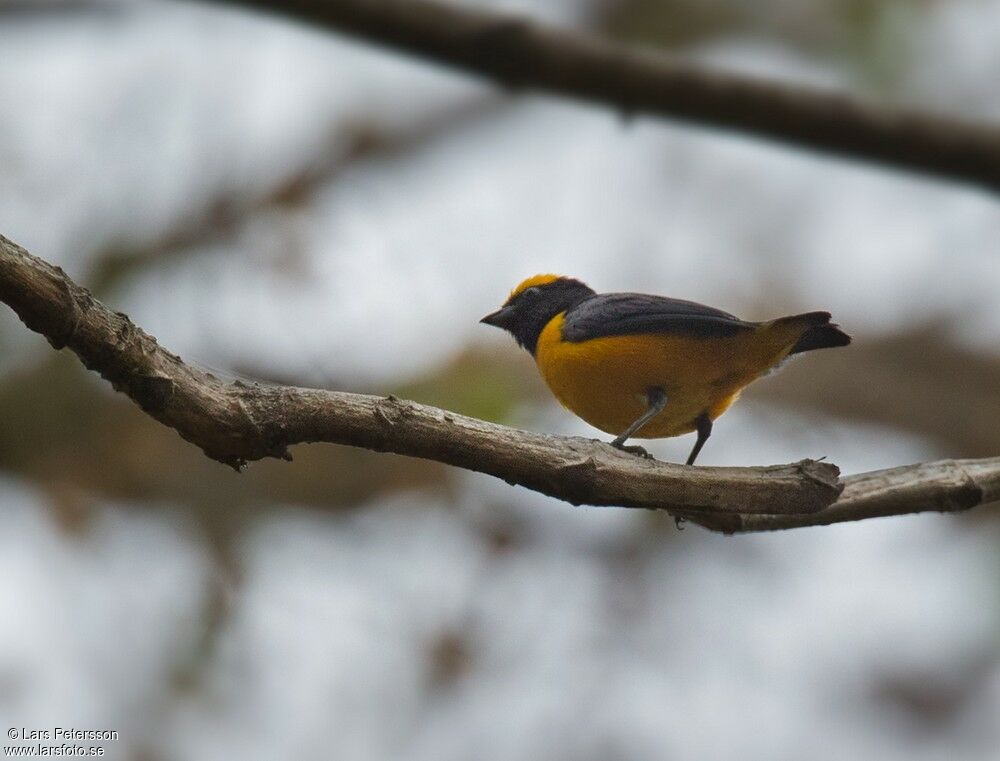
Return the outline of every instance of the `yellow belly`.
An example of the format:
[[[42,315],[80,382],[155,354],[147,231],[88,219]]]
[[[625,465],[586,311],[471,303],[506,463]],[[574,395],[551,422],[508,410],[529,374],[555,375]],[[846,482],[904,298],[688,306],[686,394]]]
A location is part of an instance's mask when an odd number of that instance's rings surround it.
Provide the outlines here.
[[[665,390],[667,401],[665,410],[635,434],[637,438],[660,438],[680,435],[695,430],[696,420],[705,410],[713,420],[722,414],[738,397],[743,387],[783,359],[802,331],[772,328],[772,323],[729,337],[700,338],[682,335],[654,334],[606,337],[575,343],[563,341],[561,337],[563,318],[561,313],[549,323],[540,335],[535,355],[539,369],[548,386],[563,405],[590,424],[607,433],[618,435],[647,410],[646,391],[653,386]]]

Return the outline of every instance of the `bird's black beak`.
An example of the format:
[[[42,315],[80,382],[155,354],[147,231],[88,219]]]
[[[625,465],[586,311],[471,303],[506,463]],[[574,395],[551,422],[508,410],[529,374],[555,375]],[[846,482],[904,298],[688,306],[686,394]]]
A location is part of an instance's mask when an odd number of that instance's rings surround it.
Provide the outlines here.
[[[502,308],[483,317],[479,322],[492,326],[507,329],[513,310],[509,307],[502,307]]]

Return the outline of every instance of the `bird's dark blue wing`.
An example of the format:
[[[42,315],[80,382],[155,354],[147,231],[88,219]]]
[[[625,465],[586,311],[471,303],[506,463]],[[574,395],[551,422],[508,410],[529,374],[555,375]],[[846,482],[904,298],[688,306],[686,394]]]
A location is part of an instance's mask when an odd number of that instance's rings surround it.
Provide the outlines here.
[[[689,301],[636,293],[599,294],[586,299],[570,309],[566,314],[562,331],[564,341],[579,342],[601,337],[635,334],[667,334],[697,337],[723,337],[754,329],[757,325],[742,320],[724,311]]]

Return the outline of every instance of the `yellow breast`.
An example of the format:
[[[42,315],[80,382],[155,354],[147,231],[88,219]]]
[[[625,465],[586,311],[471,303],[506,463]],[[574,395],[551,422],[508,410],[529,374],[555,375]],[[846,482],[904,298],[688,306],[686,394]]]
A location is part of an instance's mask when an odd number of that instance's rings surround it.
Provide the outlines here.
[[[564,406],[598,429],[614,435],[620,434],[646,410],[646,391],[652,387],[660,387],[667,393],[666,409],[635,435],[640,438],[658,438],[680,435],[694,430],[696,418],[705,410],[713,420],[720,415],[735,401],[743,387],[782,359],[798,336],[784,330],[774,331],[769,324],[728,337],[698,337],[669,334],[643,334],[597,338],[575,343],[562,340],[563,313],[552,319],[540,334],[535,355],[540,372],[553,393]]]

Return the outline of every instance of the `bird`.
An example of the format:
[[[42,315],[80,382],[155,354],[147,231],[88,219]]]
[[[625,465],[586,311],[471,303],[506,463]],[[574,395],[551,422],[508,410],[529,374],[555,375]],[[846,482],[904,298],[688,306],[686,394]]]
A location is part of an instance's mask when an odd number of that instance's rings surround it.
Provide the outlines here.
[[[509,332],[534,358],[542,378],[560,403],[592,426],[615,437],[610,443],[619,449],[649,457],[642,447],[625,445],[630,438],[655,439],[698,433],[686,464],[693,465],[712,432],[714,421],[736,401],[747,384],[779,367],[792,354],[849,345],[852,338],[831,321],[830,312],[814,311],[761,322],[745,321],[725,311],[686,300],[639,293],[598,293],[578,279],[554,274],[538,274],[517,284],[501,307],[479,321]]]

